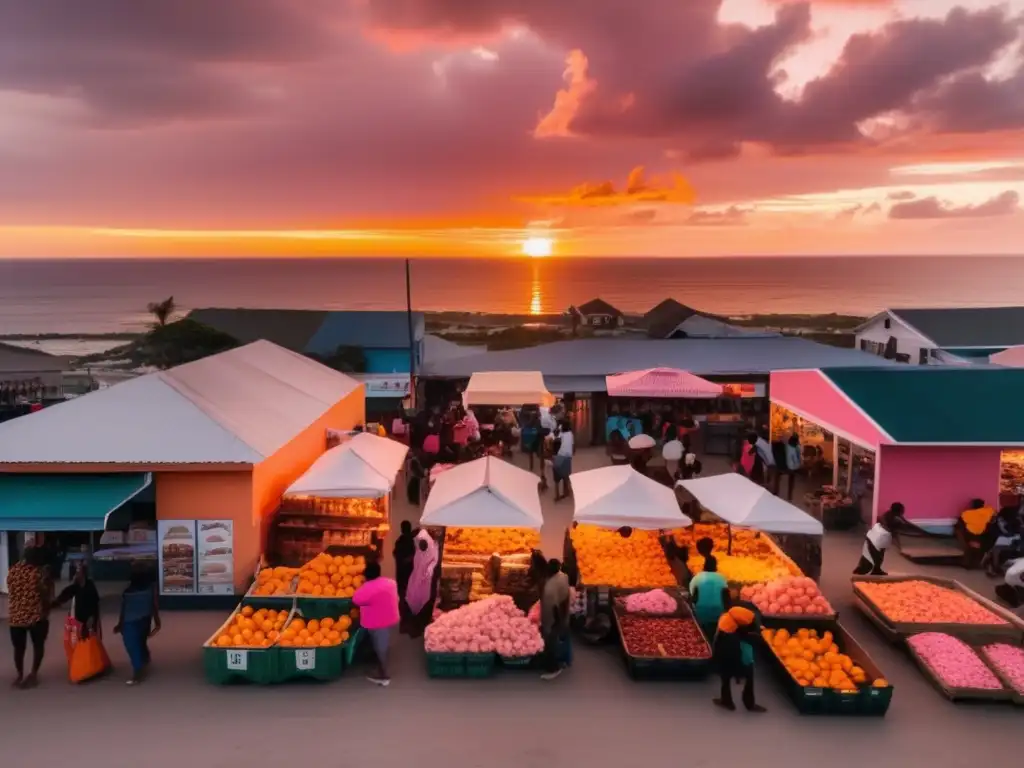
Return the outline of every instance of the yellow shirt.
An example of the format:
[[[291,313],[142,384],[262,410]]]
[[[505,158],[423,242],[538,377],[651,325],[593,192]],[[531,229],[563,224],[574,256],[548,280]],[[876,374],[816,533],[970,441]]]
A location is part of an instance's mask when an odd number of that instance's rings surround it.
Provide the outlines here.
[[[968,532],[974,535],[979,535],[983,534],[994,516],[995,512],[993,508],[986,506],[981,508],[965,510],[960,516]]]

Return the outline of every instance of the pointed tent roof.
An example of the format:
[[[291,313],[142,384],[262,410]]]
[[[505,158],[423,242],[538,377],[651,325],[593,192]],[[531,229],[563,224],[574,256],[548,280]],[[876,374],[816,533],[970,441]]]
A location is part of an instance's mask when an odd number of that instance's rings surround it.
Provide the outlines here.
[[[286,490],[285,495],[311,496],[331,498],[378,498],[386,495],[393,488],[396,476],[402,467],[408,450],[406,446],[393,440],[366,433],[361,433],[322,454],[311,467]]]
[[[450,469],[439,475],[429,494],[420,523],[422,525],[476,527],[511,527],[541,529],[543,522],[537,476],[500,459],[488,456]]]
[[[259,341],[165,371],[148,374],[0,424],[0,463],[193,464],[204,463],[257,464],[277,451],[361,385],[352,378],[267,341]]]
[[[803,534],[822,535],[823,524],[794,505],[776,496],[763,487],[736,472],[709,477],[680,481],[676,484],[687,491],[705,508],[726,522],[771,533]]]
[[[606,376],[606,385],[609,396],[620,397],[663,398],[714,398],[722,395],[723,387],[686,371],[672,368],[653,368]]]
[[[681,512],[673,490],[641,474],[629,466],[609,466],[572,475],[572,484],[575,509],[573,521],[611,528],[629,527],[648,530],[679,528],[691,525],[692,521]]]
[[[548,390],[541,373],[537,371],[480,371],[472,374],[463,396],[465,405],[511,406],[532,405],[549,406],[554,403],[554,398]]]

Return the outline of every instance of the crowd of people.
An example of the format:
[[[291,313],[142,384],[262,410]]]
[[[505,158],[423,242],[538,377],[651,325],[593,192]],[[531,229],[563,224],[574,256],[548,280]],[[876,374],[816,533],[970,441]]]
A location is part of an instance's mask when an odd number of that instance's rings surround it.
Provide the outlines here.
[[[20,690],[37,686],[50,632],[52,611],[63,606],[68,607],[63,629],[69,679],[73,682],[81,682],[107,672],[111,665],[104,646],[99,593],[84,561],[78,565],[70,584],[58,593],[54,590],[58,573],[43,547],[28,546],[21,559],[9,569],[7,577],[9,628],[14,657],[15,675],[12,685]],[[121,596],[118,620],[111,632],[121,635],[132,671],[126,683],[133,685],[141,682],[150,662],[148,641],[161,627],[155,573],[141,563],[133,566],[130,582]],[[31,645],[32,661],[27,673],[25,663]]]

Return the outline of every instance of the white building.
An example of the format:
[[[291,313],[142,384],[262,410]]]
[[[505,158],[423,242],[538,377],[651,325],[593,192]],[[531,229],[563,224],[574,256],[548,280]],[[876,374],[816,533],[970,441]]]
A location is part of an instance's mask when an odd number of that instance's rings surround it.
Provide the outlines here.
[[[855,331],[857,348],[866,352],[913,365],[950,365],[986,362],[994,354],[1013,346],[1024,344],[1024,307],[995,307],[985,308],[911,309],[888,309],[870,319]]]

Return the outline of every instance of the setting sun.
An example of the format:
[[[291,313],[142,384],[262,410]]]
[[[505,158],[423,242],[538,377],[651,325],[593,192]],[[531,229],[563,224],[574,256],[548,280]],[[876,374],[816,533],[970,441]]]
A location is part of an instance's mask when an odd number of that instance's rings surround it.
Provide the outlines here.
[[[530,237],[523,241],[521,248],[523,254],[532,258],[540,258],[550,256],[553,248],[553,243],[552,239],[545,237]]]

